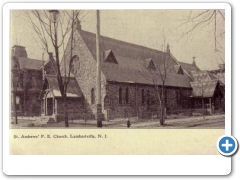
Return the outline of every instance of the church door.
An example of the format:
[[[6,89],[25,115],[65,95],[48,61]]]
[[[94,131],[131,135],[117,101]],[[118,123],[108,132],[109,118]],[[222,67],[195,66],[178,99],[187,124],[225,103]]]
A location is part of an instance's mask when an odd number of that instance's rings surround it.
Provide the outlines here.
[[[51,98],[47,98],[47,115],[52,115],[53,113],[53,99]]]

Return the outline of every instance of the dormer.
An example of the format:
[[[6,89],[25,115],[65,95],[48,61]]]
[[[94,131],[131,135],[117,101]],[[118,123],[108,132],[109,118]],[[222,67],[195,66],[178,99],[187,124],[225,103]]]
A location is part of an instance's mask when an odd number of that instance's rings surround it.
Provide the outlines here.
[[[175,72],[178,74],[182,74],[183,76],[184,72],[183,74],[183,70],[181,66],[182,65],[174,65]]]
[[[149,58],[147,59],[146,60],[146,68],[150,70],[156,70],[155,64],[154,63],[152,59],[153,58]]]
[[[112,50],[106,50],[108,51],[104,51],[104,62],[112,63],[117,64],[119,63],[117,61]]]

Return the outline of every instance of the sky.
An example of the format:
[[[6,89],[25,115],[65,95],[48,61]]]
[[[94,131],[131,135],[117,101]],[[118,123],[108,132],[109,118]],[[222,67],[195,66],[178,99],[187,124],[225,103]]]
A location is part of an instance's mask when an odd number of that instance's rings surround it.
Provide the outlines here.
[[[217,17],[217,30],[218,44],[216,45],[223,47],[220,52],[214,51],[214,21],[212,21],[204,27],[194,29],[193,33],[189,34],[189,36],[182,36],[185,33],[195,25],[192,21],[185,24],[185,23],[191,13],[191,17],[204,11],[195,10],[189,11],[191,10],[100,10],[100,31],[101,35],[135,44],[144,46],[155,49],[162,50],[164,42],[169,44],[172,55],[179,61],[188,63],[192,63],[193,56],[197,57],[195,59],[197,66],[204,70],[218,69],[218,64],[224,62],[224,36],[219,34],[225,31],[221,17]],[[42,59],[42,52],[38,38],[27,20],[25,13],[21,10],[13,10],[11,13],[11,32],[10,43],[11,47],[16,44],[18,45],[25,46],[28,54],[28,57],[34,59]],[[96,32],[96,11],[93,10],[87,11],[86,10],[81,13],[86,16],[80,16],[82,29],[91,32]]]

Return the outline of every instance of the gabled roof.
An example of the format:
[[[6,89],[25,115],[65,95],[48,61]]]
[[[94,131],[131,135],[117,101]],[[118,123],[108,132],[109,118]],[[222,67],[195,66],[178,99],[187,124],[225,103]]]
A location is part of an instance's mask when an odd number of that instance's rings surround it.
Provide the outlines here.
[[[213,96],[218,82],[218,80],[210,80],[212,81],[202,82],[192,82],[190,83],[193,90],[192,93],[192,97],[205,97],[203,98],[211,97]]]
[[[18,60],[20,68],[21,69],[27,69],[38,70],[43,64],[44,63],[40,60],[32,59],[23,57],[19,57]]]
[[[174,65],[174,68],[177,74],[184,74],[183,71],[182,67],[180,66],[182,65]]]
[[[152,58],[148,58],[147,60],[146,58],[146,67],[147,69],[151,69],[156,70],[156,68],[153,62]]]
[[[52,74],[52,75],[57,73],[57,65],[55,60],[48,60],[44,62],[44,66],[43,64],[38,68],[41,69],[43,68],[43,65],[47,74]],[[51,71],[48,70],[51,69]]]
[[[128,82],[146,84],[154,84],[149,78],[151,74],[144,64],[145,60],[151,57],[156,67],[162,66],[162,62],[164,58],[168,56],[168,53],[163,52],[145,47],[125,42],[119,40],[113,39],[107,37],[101,36],[100,39],[100,52],[104,52],[110,49],[114,52],[114,56],[117,58],[118,64],[102,62],[101,67],[102,67],[102,71],[108,81],[124,82]],[[191,79],[186,75],[176,74],[173,66],[177,64],[171,57],[168,57],[169,71],[165,85],[167,86],[182,87],[186,87],[190,88],[190,83]],[[96,56],[96,35],[87,31],[79,30],[79,33],[88,48],[92,54],[94,59]],[[160,78],[158,78],[157,85],[162,85]],[[159,75],[157,70],[155,76]]]
[[[206,71],[210,79],[213,80],[218,79],[216,76],[209,71]]]
[[[200,71],[200,69],[196,66],[189,63],[181,62],[178,63],[182,66],[182,68],[188,72],[189,73],[193,71]]]
[[[71,77],[67,88],[67,97],[82,97],[82,93],[78,84],[75,78]],[[48,83],[49,87],[50,88],[52,92],[55,97],[62,97],[59,89],[58,84],[57,76],[53,75],[46,75],[46,79]]]
[[[52,65],[52,61],[50,60],[44,61],[44,64],[43,63],[39,68],[40,70],[43,66],[43,65],[45,66],[49,64]],[[56,64],[55,62],[54,65]]]
[[[112,50],[106,50],[108,51],[104,51],[104,61],[107,62],[118,64],[118,63],[115,56],[114,57],[114,52],[113,54]]]

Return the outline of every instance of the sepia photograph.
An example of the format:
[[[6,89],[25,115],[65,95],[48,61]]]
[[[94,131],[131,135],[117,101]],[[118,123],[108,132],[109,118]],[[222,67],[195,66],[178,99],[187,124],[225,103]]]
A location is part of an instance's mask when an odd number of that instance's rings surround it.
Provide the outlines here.
[[[237,139],[231,137],[235,121],[232,116],[232,82],[231,69],[236,66],[232,63],[232,16],[231,6],[226,3],[7,3],[3,8],[3,90],[3,115],[4,173],[9,175],[117,175],[121,174],[130,175],[225,175],[231,172],[231,157],[237,150]]]
[[[13,9],[10,13],[10,53],[11,69],[10,73],[11,79],[11,112],[10,129],[61,129],[65,128],[84,129],[100,128],[113,129],[225,129],[225,9],[192,9],[124,10],[79,10],[75,9],[19,10]]]

